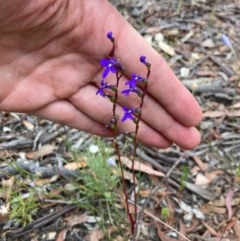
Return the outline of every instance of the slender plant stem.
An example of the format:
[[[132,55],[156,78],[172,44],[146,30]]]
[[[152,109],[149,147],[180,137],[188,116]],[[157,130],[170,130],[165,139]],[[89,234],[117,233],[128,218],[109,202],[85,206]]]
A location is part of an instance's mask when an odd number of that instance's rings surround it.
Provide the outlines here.
[[[134,226],[137,220],[137,204],[138,196],[136,192],[136,176],[134,170],[134,166],[136,154],[137,146],[137,136],[139,128],[139,123],[141,119],[142,112],[140,111],[140,114],[139,112],[136,124],[135,135],[133,141],[134,145],[133,152],[132,165],[133,175],[134,193],[135,212]],[[144,85],[143,93],[141,97],[140,110],[142,110],[142,109],[144,102],[144,98],[147,91],[148,82],[147,81]],[[150,68],[148,68],[147,76],[147,80],[149,78],[150,74]]]
[[[113,142],[115,151],[116,151],[120,166],[121,172],[121,176],[123,188],[123,192],[125,197],[125,201],[126,209],[130,224],[131,228],[131,233],[133,234],[134,232],[135,220],[133,220],[132,213],[131,215],[128,201],[128,196],[126,184],[125,180],[124,175],[123,167],[120,154],[120,149],[118,144],[117,135],[117,123],[119,119],[119,118],[116,114],[116,110],[118,95],[118,90],[119,82],[123,74],[124,73],[119,74],[119,70],[117,70],[116,75],[116,87],[113,105],[113,111],[112,109],[113,115],[113,122],[114,138]],[[115,43],[114,41],[113,43],[113,47],[109,55],[110,57],[114,57]]]

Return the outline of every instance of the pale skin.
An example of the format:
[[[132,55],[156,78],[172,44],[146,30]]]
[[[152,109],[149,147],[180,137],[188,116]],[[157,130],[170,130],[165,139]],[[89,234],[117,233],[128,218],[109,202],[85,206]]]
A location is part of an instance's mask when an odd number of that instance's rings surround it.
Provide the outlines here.
[[[202,115],[201,110],[195,99],[177,78],[162,57],[146,43],[144,39],[134,30],[108,1],[104,0],[18,0],[6,1],[0,0],[0,110],[8,112],[19,112],[28,113],[81,130],[101,136],[111,136],[113,131],[104,129],[104,125],[108,124],[112,114],[112,105],[108,99],[95,94],[100,85],[103,68],[99,64],[99,60],[108,56],[112,46],[110,41],[106,37],[107,32],[112,31],[117,43],[115,55],[126,69],[125,76],[120,81],[120,90],[125,89],[124,82],[128,80],[132,72],[146,77],[146,67],[138,61],[141,55],[147,56],[147,61],[152,64],[148,90],[143,108],[138,137],[139,141],[145,144],[163,149],[174,143],[185,149],[192,149],[200,143],[200,135],[194,127],[201,121]],[[120,96],[118,100],[117,112],[121,118],[123,114],[122,106],[135,107],[140,99],[133,93],[128,97]],[[119,125],[119,132],[126,130],[130,131],[134,129],[134,122],[127,121]],[[114,84],[115,74],[110,74],[105,80],[110,84]]]

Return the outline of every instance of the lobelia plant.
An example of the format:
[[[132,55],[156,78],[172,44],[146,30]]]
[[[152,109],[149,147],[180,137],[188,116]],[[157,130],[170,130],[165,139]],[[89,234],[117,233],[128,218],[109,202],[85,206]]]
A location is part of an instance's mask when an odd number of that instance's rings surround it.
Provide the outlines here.
[[[124,73],[125,68],[121,65],[120,60],[115,58],[114,54],[115,52],[116,42],[112,32],[108,32],[107,37],[112,43],[112,49],[108,57],[100,60],[100,65],[105,68],[102,74],[101,86],[96,93],[105,98],[106,96],[113,104],[113,110],[112,108],[113,117],[110,121],[105,127],[113,130],[114,134],[113,141],[113,145],[117,155],[120,167],[123,186],[123,191],[125,198],[126,209],[130,224],[131,232],[133,235],[136,231],[137,211],[137,200],[136,183],[136,179],[134,171],[133,172],[134,198],[135,207],[134,214],[130,213],[126,183],[125,182],[122,162],[121,161],[120,150],[117,138],[117,125],[120,117],[116,113],[117,100],[119,94],[118,92],[119,82],[122,77]],[[134,162],[136,154],[137,144],[137,136],[139,128],[139,123],[141,119],[142,113],[142,109],[144,102],[144,98],[147,91],[148,81],[150,73],[151,64],[147,62],[145,56],[140,56],[140,62],[146,66],[147,70],[146,79],[137,74],[133,73],[130,80],[125,83],[128,88],[120,92],[127,97],[132,93],[138,95],[140,99],[140,105],[136,107],[127,108],[126,106],[123,106],[123,115],[120,122],[124,122],[129,119],[135,123],[135,130],[132,132],[124,132],[125,135],[132,138],[133,144],[133,150],[130,156],[132,163],[132,170],[134,170]],[[106,77],[110,74],[116,74],[116,85],[110,85],[105,81]],[[105,92],[107,89],[111,90],[114,94],[109,94]],[[138,83],[142,83],[143,87],[142,89],[138,88]]]

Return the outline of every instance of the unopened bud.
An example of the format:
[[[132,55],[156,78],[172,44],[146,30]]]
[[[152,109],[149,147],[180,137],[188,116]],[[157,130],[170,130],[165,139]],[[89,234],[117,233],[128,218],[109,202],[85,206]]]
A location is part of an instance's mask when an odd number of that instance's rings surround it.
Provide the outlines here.
[[[110,101],[113,103],[115,103],[115,97],[113,96],[109,96]]]
[[[109,127],[110,125],[110,129],[115,130],[116,126],[115,124],[110,124]]]
[[[119,120],[119,116],[117,115],[115,115],[114,118],[116,122]]]
[[[133,157],[132,155],[128,158],[132,161],[134,161],[135,157],[134,159],[134,155]]]
[[[132,132],[131,131],[130,136],[133,140],[134,139],[136,138],[136,133]]]
[[[141,108],[136,108],[135,111],[137,114],[141,114],[142,110]]]
[[[132,138],[129,136],[127,136],[126,139],[128,142],[133,142]]]
[[[116,85],[112,85],[111,88],[115,93],[117,90],[117,86]]]
[[[146,86],[148,83],[148,79],[143,79],[143,82]]]
[[[134,118],[133,121],[135,124],[138,124],[139,121],[138,118]]]
[[[115,145],[118,144],[118,141],[115,137],[112,141],[114,145],[115,143]]]
[[[138,90],[137,92],[138,96],[142,98],[144,94],[143,93],[142,91]]]

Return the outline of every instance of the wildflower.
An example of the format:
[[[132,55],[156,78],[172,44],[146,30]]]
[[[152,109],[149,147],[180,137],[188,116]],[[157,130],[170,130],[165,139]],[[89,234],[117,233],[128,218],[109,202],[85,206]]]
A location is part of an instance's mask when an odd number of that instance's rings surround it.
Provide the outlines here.
[[[131,87],[136,87],[138,81],[141,82],[145,82],[146,80],[139,75],[137,75],[133,73],[132,76],[131,80],[127,81],[125,84],[125,85],[129,85]]]
[[[141,56],[140,59],[140,63],[141,61],[144,65],[146,62],[146,57],[145,56]]]
[[[231,43],[228,37],[224,34],[222,34],[222,40],[224,43],[228,48],[232,48],[232,47]]]
[[[111,42],[114,42],[115,40],[113,36],[113,33],[111,31],[107,33],[107,38],[111,40]]]
[[[102,79],[101,84],[101,86],[96,93],[97,96],[99,94],[103,97],[107,96],[106,95],[104,91],[104,89],[108,89],[106,88],[111,89],[115,87],[110,85],[106,82],[104,82],[104,79]]]
[[[97,145],[93,145],[93,144],[89,146],[89,151],[94,154],[98,152],[99,152],[99,147]]]
[[[124,115],[121,120],[123,122],[127,120],[128,119],[130,119],[134,121],[137,119],[132,115],[135,113],[139,114],[141,111],[141,109],[139,108],[134,109],[136,108],[127,109],[129,108],[123,106],[124,114]]]
[[[146,57],[145,56],[141,56],[140,58],[140,62],[141,62],[145,65],[146,65],[147,68],[150,68],[151,64],[147,62],[146,61]]]
[[[115,166],[116,167],[117,166],[116,162],[114,158],[111,157],[107,159],[107,164],[110,166]]]
[[[135,88],[136,87],[131,87],[130,85],[130,88],[122,91],[121,93],[125,95],[125,96],[129,96],[130,92],[135,92],[136,93],[141,97],[143,93],[142,91]]]
[[[1,205],[0,208],[0,214],[3,216],[7,215],[9,212],[9,205]]]
[[[102,59],[100,62],[100,63],[102,67],[106,67],[102,75],[103,78],[106,78],[110,71],[113,73],[116,73],[118,69],[120,69],[121,64],[120,66],[119,60],[118,60],[113,57],[108,57],[110,58]]]
[[[105,125],[105,128],[109,128],[113,130],[116,128],[116,123],[118,122],[119,118],[119,116],[115,115],[115,117],[111,119],[112,120],[108,123],[110,124]]]
[[[42,176],[42,172],[40,171],[36,171],[35,173],[36,177],[41,178]]]

